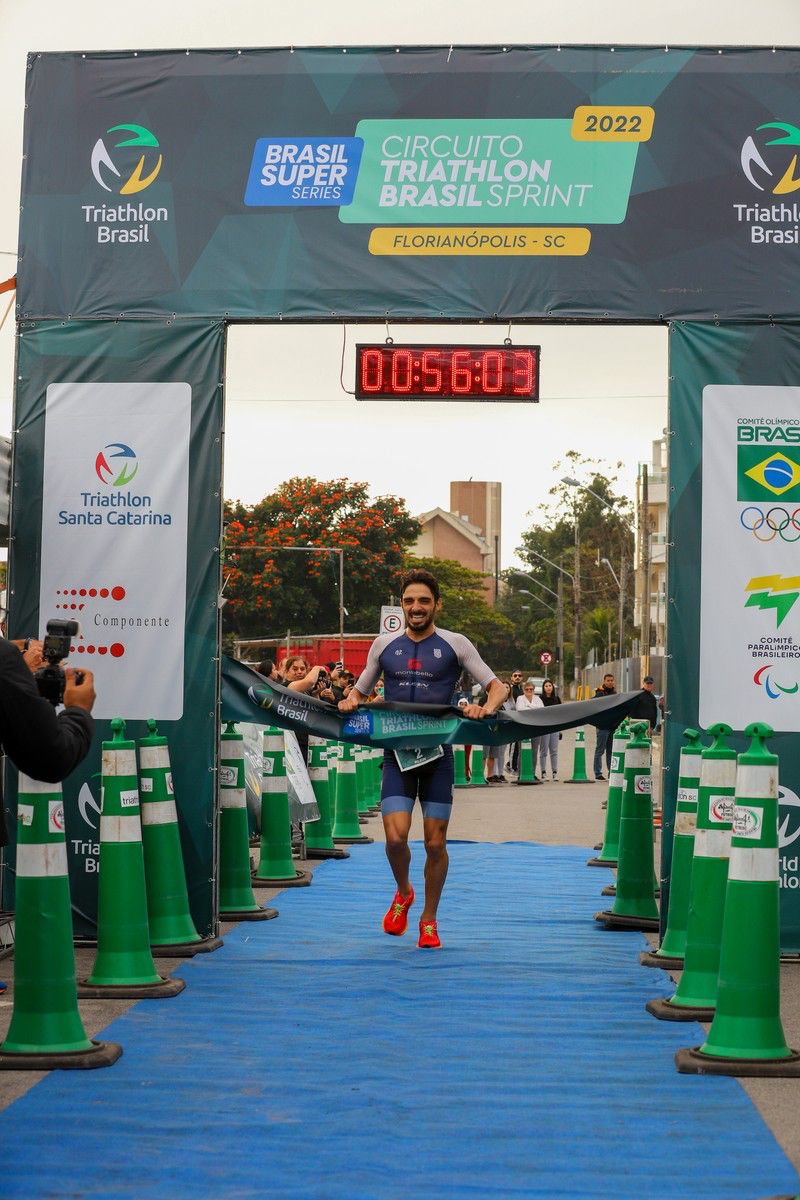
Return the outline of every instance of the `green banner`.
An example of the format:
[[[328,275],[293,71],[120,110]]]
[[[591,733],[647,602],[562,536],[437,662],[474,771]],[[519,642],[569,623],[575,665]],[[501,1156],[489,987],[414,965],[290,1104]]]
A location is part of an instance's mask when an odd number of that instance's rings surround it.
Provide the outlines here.
[[[684,729],[724,721],[737,732],[732,744],[742,751],[748,743],[742,731],[752,721],[763,721],[777,730],[769,746],[779,756],[780,819],[781,948],[786,953],[800,953],[800,679],[800,586],[796,542],[800,537],[800,512],[794,484],[800,431],[800,323],[743,325],[678,323],[670,329],[669,657],[667,691],[670,715],[666,728],[662,888],[667,896],[679,753]]]
[[[66,665],[91,667],[96,677],[96,735],[88,757],[63,785],[67,844],[76,935],[92,936],[95,931],[100,802],[100,742],[110,737],[110,718],[125,718],[127,737],[137,739],[147,734],[147,716],[157,718],[160,734],[167,736],[192,914],[199,932],[212,933],[216,922],[215,771],[217,756],[217,643],[221,501],[222,374],[224,331],[221,321],[45,322],[23,325],[19,335],[9,593],[9,636],[42,635],[48,619],[70,616],[82,623]],[[16,791],[14,778],[4,797],[7,823],[13,835]]]

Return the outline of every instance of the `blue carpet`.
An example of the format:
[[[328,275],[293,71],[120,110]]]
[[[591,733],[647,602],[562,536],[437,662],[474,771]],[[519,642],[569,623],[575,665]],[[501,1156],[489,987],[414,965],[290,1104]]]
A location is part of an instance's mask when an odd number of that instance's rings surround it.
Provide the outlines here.
[[[263,1198],[270,1200],[386,1200],[512,1197],[747,1199],[800,1191],[800,1180],[736,1080],[678,1076],[672,1063],[675,1049],[701,1041],[700,1026],[659,1023],[644,1012],[645,1000],[672,990],[666,974],[638,966],[641,934],[605,932],[591,919],[606,873],[584,868],[585,850],[524,844],[452,846],[451,873],[439,917],[445,950],[418,952],[413,935],[394,940],[380,933],[380,919],[393,890],[381,846],[355,847],[350,861],[322,864],[311,887],[282,894],[278,921],[237,927],[220,950],[182,965],[188,989],[176,999],[140,1002],[103,1035],[124,1045],[124,1057],[110,1070],[54,1073],[0,1115],[0,1196],[14,1197]],[[422,853],[415,847],[413,878],[421,883]]]

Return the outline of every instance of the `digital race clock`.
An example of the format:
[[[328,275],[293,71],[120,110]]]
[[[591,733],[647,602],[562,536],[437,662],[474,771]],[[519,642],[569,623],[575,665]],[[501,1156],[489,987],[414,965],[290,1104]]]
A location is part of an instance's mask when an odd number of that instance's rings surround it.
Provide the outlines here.
[[[358,399],[413,399],[508,401],[538,402],[540,346],[484,345],[403,345],[384,343],[375,345],[357,344],[355,394]]]

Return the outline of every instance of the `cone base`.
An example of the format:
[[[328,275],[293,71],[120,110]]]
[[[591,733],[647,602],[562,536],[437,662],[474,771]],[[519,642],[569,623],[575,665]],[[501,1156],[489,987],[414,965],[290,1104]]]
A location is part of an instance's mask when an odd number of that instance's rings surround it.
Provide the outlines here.
[[[616,896],[617,890],[615,884],[610,884],[601,890],[601,896]],[[660,898],[661,893],[659,889],[654,889],[654,898]]]
[[[318,848],[306,846],[306,859],[345,859],[351,857],[347,851],[333,847],[331,848]]]
[[[594,913],[594,919],[600,922],[604,922],[607,929],[633,930],[645,932],[658,931],[660,926],[658,918],[652,918],[630,915],[616,914],[610,910]]]
[[[279,916],[279,910],[269,907],[259,908],[254,909],[232,910],[224,911],[220,910],[220,920],[227,921],[259,921],[273,919]]]
[[[473,785],[469,782],[465,782],[461,783],[454,783],[454,788],[457,789],[464,788],[468,788]]]
[[[285,878],[274,878],[258,876],[254,873],[251,876],[251,883],[253,887],[303,887],[311,885],[311,878],[310,873],[296,870],[293,877]]]
[[[166,957],[188,958],[200,953],[209,953],[218,949],[224,944],[220,937],[208,937],[196,942],[181,942],[175,943],[149,944],[153,958]]]
[[[672,1004],[668,998],[659,998],[646,1003],[645,1010],[658,1019],[676,1022],[684,1022],[697,1021],[709,1023],[713,1020],[716,1012],[715,1007],[681,1006]]]
[[[364,825],[368,823],[371,817],[367,814],[361,813],[363,814],[359,814],[358,821],[359,825]]]
[[[532,780],[526,781],[516,780],[516,786],[540,786],[542,781],[538,780]]]
[[[160,977],[161,982],[141,984],[91,984],[86,980],[78,981],[77,994],[79,999],[111,998],[120,999],[168,998],[176,995],[183,991],[186,985],[185,980],[166,977]]]
[[[791,1049],[788,1056],[778,1059],[747,1059],[729,1058],[703,1053],[699,1047],[678,1050],[675,1056],[675,1064],[679,1073],[707,1074],[757,1078],[800,1077],[800,1053]]]
[[[365,835],[363,836],[353,836],[347,837],[334,835],[332,840],[336,843],[339,843],[344,845],[365,844],[371,844],[375,841],[373,838]]]
[[[50,1053],[8,1053],[0,1051],[0,1070],[25,1070],[90,1069],[111,1066],[119,1059],[123,1052],[121,1045],[110,1042],[99,1042],[92,1040],[92,1045],[90,1049],[72,1052]]]
[[[658,952],[641,952],[639,958],[640,965],[646,967],[661,968],[667,970],[682,970],[684,966],[684,958],[676,956],[662,955]]]
[[[569,784],[588,784],[592,782],[592,781],[588,779],[570,779],[564,780],[564,783]]]
[[[586,865],[594,867],[603,867],[618,868],[618,858],[609,858],[605,859],[601,857],[596,857],[586,861]],[[602,849],[602,847],[595,847],[598,849]]]

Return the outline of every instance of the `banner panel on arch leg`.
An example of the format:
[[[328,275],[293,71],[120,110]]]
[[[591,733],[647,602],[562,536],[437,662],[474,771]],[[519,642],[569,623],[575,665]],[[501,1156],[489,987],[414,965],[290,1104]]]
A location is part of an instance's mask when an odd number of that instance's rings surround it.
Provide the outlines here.
[[[20,327],[11,549],[9,636],[42,635],[49,618],[76,618],[82,627],[65,664],[93,669],[97,693],[95,739],[89,756],[64,784],[68,855],[76,935],[92,936],[95,930],[100,798],[100,742],[108,736],[110,718],[121,715],[134,739],[147,734],[146,720],[153,716],[168,739],[192,916],[199,933],[212,934],[216,920],[214,819],[218,681],[217,656],[221,474],[223,324],[217,321],[157,322],[46,322]],[[5,795],[6,820],[12,829],[16,790],[12,784]]]
[[[800,388],[793,386],[800,377],[800,324],[714,325],[683,323],[671,327],[670,374],[670,500],[669,649],[667,765],[677,773],[682,732],[688,726],[725,720],[739,733],[753,720],[765,721],[778,731],[772,744],[779,758],[780,816],[781,950],[786,953],[800,953],[800,751],[796,734],[800,731],[800,582],[794,538],[800,539]],[[662,864],[662,889],[670,874],[667,857]],[[671,831],[673,814],[665,812],[665,830]],[[671,837],[664,835],[667,856]]]

